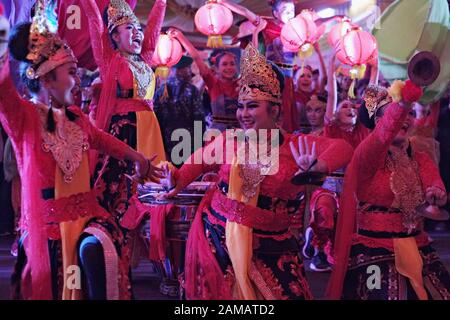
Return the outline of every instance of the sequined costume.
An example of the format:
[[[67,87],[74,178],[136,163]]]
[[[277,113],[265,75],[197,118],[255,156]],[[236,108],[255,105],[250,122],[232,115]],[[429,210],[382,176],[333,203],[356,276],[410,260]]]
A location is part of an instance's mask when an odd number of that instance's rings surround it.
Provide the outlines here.
[[[14,291],[12,297],[26,299],[66,299],[81,298],[84,293],[79,290],[64,292],[64,281],[63,264],[66,264],[65,256],[73,262],[79,260],[71,255],[77,254],[77,241],[87,236],[93,235],[101,242],[106,260],[98,260],[98,263],[104,263],[107,268],[106,286],[108,291],[106,298],[117,299],[130,297],[128,275],[128,269],[123,267],[121,260],[121,233],[110,216],[97,202],[94,191],[90,189],[89,178],[88,150],[95,149],[120,159],[124,158],[129,149],[127,145],[94,127],[77,107],[69,107],[67,113],[55,111],[56,129],[54,133],[47,131],[46,122],[49,107],[40,103],[36,104],[23,99],[19,96],[9,75],[9,64],[6,59],[0,70],[0,121],[11,139],[16,155],[19,170],[22,180],[22,207],[21,228],[22,234],[21,247],[12,279]],[[70,120],[66,114],[71,114],[76,120]],[[72,190],[82,190],[73,195]]]
[[[118,26],[126,22],[140,23],[126,2],[121,0],[112,0],[108,6],[108,27],[104,25],[97,4],[92,0],[82,0],[81,3],[89,21],[89,30],[92,48],[96,62],[99,68],[102,81],[102,89],[99,101],[95,111],[94,122],[97,127],[113,135],[149,158],[156,154],[156,164],[166,159],[159,124],[153,109],[153,97],[155,89],[155,76],[150,66],[152,57],[160,32],[166,8],[166,1],[156,1],[148,17],[141,54],[137,55],[126,54],[114,49],[108,33]],[[98,191],[100,204],[119,219],[123,216],[130,204],[129,200],[135,191],[135,185],[125,178],[124,174],[134,175],[133,167],[130,162],[117,159],[101,154],[95,170],[95,187]]]
[[[424,200],[424,193],[427,188],[432,186],[444,189],[437,167],[426,153],[418,152],[411,143],[405,150],[390,146],[401,127],[410,109],[391,103],[374,130],[359,146],[355,151],[352,161],[347,168],[341,204],[341,213],[338,219],[335,254],[336,265],[329,283],[328,297],[334,299],[373,299],[392,300],[415,299],[422,293],[430,299],[450,299],[450,275],[431,246],[427,235],[423,230],[423,218],[417,215],[415,210]],[[381,276],[379,288],[369,288],[367,281],[374,271],[368,270],[370,266],[377,266]],[[418,291],[414,290],[411,284],[415,284]]]
[[[277,174],[268,176],[261,182],[257,205],[253,206],[231,199],[227,197],[230,175],[230,164],[185,164],[177,173],[177,184],[187,185],[203,173],[213,171],[218,172],[220,179],[217,188],[210,190],[199,207],[188,238],[185,282],[186,294],[189,299],[233,299],[237,296],[233,292],[234,274],[225,243],[225,222],[229,219],[253,228],[253,256],[250,277],[262,295],[258,298],[273,299],[308,299],[312,298],[304,272],[302,259],[299,255],[299,244],[289,228],[302,224],[304,187],[292,185],[290,180],[298,168],[291,154],[289,147],[290,140],[296,143],[299,136],[285,135],[282,139],[280,150],[280,166]],[[319,158],[326,162],[330,171],[344,165],[349,159],[351,148],[344,141],[310,137],[311,141],[316,141]],[[192,155],[188,162],[202,153],[203,148]]]
[[[202,174],[212,171],[218,173],[218,182],[206,194],[199,206],[188,236],[186,252],[184,286],[187,299],[312,299],[299,253],[299,244],[292,229],[301,227],[303,208],[304,186],[292,185],[291,180],[299,169],[291,149],[291,143],[298,145],[299,135],[279,134],[280,130],[276,129],[276,118],[264,129],[247,129],[246,133],[241,129],[233,133],[223,133],[206,146],[196,151],[179,170],[174,172],[176,193],[183,189]],[[241,79],[239,87],[239,101],[244,105],[250,103],[271,102],[278,105],[282,102],[282,86],[277,69],[250,43],[241,56]],[[351,147],[343,141],[309,136],[310,143],[316,142],[318,159],[323,171],[329,171],[346,164],[350,160]],[[344,151],[337,158],[338,150]],[[258,147],[252,136],[258,140]],[[270,133],[264,136],[267,129]]]

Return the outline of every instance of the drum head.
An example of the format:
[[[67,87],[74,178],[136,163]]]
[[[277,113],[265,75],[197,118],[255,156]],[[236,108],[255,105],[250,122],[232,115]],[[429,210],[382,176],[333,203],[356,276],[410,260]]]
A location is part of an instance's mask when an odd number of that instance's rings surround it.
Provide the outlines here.
[[[292,178],[291,183],[295,185],[318,185],[318,186],[322,185],[326,178],[326,174],[321,172],[305,172],[297,175]]]

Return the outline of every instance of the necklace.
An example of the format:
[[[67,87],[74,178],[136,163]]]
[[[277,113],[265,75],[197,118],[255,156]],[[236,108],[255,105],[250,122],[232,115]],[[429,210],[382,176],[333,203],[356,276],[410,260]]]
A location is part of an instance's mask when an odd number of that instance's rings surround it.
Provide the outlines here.
[[[135,81],[134,80],[135,91],[138,97],[143,99],[146,95],[148,89],[150,85],[154,79],[154,74],[152,70],[139,56],[133,55],[124,55],[128,62]]]

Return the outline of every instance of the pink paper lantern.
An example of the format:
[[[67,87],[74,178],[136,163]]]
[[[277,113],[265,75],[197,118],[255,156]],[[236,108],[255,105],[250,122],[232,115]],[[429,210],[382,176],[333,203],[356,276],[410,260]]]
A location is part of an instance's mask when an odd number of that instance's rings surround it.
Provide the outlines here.
[[[355,27],[345,35],[339,45],[340,50],[337,54],[337,58],[343,63],[349,65],[353,67],[363,66],[364,65],[375,57],[377,53],[377,43],[375,37],[369,33],[360,29]]]
[[[341,40],[348,32],[352,30],[353,26],[354,26],[348,18],[344,18],[338,23],[333,26],[330,30],[327,40],[330,46],[330,47],[334,48],[336,46],[337,42]]]
[[[163,78],[167,78],[169,72],[169,68],[178,63],[181,58],[182,54],[182,47],[178,40],[166,34],[161,34],[158,40],[152,59],[152,64],[157,66],[156,75]]]
[[[320,18],[314,10],[310,10],[306,9],[308,10],[301,10],[303,11],[299,14],[301,15],[308,19],[313,20],[316,25],[316,34],[314,38],[313,40],[312,38],[312,43],[314,43],[318,41],[324,33],[326,29],[326,27],[325,23],[319,24],[318,25],[316,21]]]
[[[207,47],[222,47],[222,39],[221,35],[227,32],[233,23],[233,15],[231,11],[226,7],[218,3],[213,0],[210,0],[204,5],[198,9],[195,15],[194,21],[197,29],[202,33],[208,36],[208,40]]]
[[[285,50],[293,52],[310,52],[312,49],[312,44],[314,44],[317,39],[317,29],[316,25],[312,19],[305,14],[299,14],[294,18],[290,20],[282,27],[281,34],[280,38],[282,43]]]

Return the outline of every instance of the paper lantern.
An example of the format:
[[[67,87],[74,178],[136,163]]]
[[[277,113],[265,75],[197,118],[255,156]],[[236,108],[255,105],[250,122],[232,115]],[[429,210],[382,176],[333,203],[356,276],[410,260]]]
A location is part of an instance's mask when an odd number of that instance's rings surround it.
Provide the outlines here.
[[[197,29],[202,33],[208,36],[207,46],[213,48],[221,47],[223,45],[222,40],[222,35],[227,32],[233,23],[233,15],[231,11],[226,7],[218,3],[214,0],[210,0],[204,5],[198,9],[195,15],[194,21]]]
[[[374,59],[377,54],[377,43],[375,38],[369,33],[358,27],[354,27],[341,39],[343,40],[339,43],[337,57],[342,63],[351,66],[350,73],[351,78],[354,80],[349,90],[349,94],[353,99],[355,80],[363,78],[366,70],[366,63]]]
[[[334,25],[330,30],[327,40],[331,48],[335,48],[336,44],[350,31],[351,31],[354,26],[351,22],[349,18],[342,18],[340,22]]]
[[[312,39],[312,43],[316,43],[322,36],[324,33],[326,29],[326,27],[325,23],[318,24],[316,21],[320,19],[320,17],[314,10],[306,9],[299,14],[301,15],[308,19],[312,20],[316,25],[316,33],[314,38]]]
[[[313,52],[313,45],[317,38],[317,29],[316,25],[312,19],[307,15],[301,13],[294,18],[285,23],[281,31],[281,41],[285,50],[293,52],[299,52],[300,57],[305,58],[310,56]]]
[[[337,58],[343,63],[352,67],[351,74],[355,74],[353,76],[359,78],[363,67],[365,70],[365,64],[375,58],[377,54],[377,43],[375,38],[371,34],[356,27],[352,27],[354,28],[344,36],[338,47],[340,50],[337,54]]]
[[[169,73],[169,68],[178,63],[181,58],[182,54],[182,47],[178,40],[174,38],[167,34],[161,34],[159,37],[152,59],[152,64],[157,66],[156,73],[155,71],[156,76],[163,78],[167,78]]]

